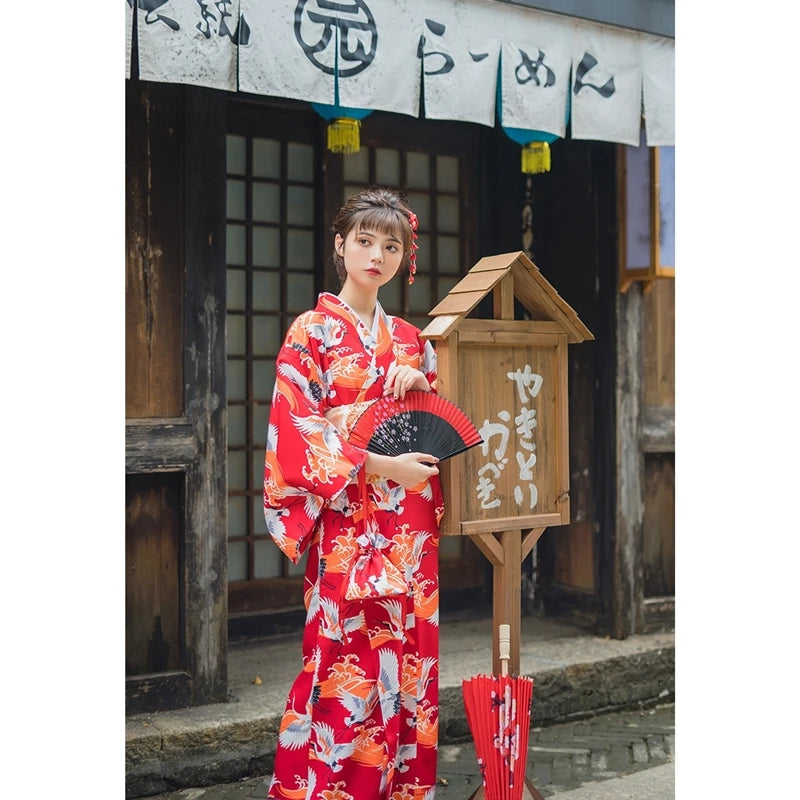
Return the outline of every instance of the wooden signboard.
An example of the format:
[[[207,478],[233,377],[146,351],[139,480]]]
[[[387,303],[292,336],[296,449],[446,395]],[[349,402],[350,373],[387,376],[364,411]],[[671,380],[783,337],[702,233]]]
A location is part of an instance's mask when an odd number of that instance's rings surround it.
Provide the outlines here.
[[[569,521],[568,433],[566,400],[566,359],[567,337],[550,322],[522,323],[498,320],[465,320],[451,335],[450,346],[457,349],[456,384],[459,403],[481,432],[483,444],[470,450],[455,463],[457,469],[449,475],[451,501],[461,497],[461,504],[450,503],[451,514],[446,523],[444,534],[464,534],[565,524]]]
[[[435,342],[439,363],[439,393],[459,405],[481,431],[484,443],[442,466],[442,480],[446,509],[441,528],[443,535],[467,535],[561,525],[569,522],[569,505],[567,345],[594,337],[523,252],[482,258],[430,313],[434,318],[421,335]],[[473,320],[466,316],[489,291],[494,293],[494,318]],[[531,313],[532,320],[513,320],[515,298]]]

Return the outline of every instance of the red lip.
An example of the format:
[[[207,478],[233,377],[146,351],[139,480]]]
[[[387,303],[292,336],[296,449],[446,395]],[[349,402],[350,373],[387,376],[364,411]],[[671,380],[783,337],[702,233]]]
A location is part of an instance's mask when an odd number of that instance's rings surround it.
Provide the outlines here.
[[[372,268],[365,270],[369,273],[375,275],[380,275],[381,273],[379,270]]]

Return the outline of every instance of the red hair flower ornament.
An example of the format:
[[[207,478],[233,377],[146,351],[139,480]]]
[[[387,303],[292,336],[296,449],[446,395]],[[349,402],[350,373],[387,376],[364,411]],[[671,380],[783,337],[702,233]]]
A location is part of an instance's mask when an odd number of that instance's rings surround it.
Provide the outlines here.
[[[409,221],[412,232],[412,239],[411,250],[409,258],[409,270],[408,285],[414,284],[416,272],[416,255],[418,248],[417,241],[418,237],[416,232],[418,227],[418,220],[417,215],[413,212],[409,211],[408,214]]]

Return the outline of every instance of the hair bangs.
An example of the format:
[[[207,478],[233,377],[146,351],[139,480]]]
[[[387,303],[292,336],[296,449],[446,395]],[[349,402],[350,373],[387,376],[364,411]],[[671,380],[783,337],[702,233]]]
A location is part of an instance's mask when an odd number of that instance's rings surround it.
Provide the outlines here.
[[[404,250],[408,248],[406,227],[401,212],[393,208],[383,207],[376,207],[357,212],[354,216],[352,228],[357,231],[362,230],[369,230],[392,236],[404,245]]]

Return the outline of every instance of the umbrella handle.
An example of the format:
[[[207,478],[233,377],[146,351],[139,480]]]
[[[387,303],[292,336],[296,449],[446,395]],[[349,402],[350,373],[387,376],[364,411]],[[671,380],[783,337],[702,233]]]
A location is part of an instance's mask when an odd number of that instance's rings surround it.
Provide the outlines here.
[[[508,663],[510,659],[510,624],[499,624],[499,656],[501,664],[501,675],[508,675]]]

